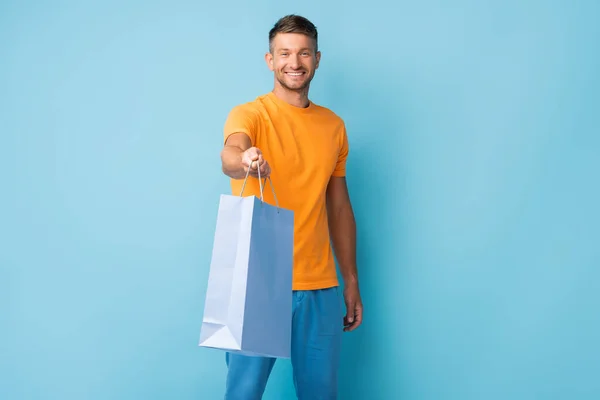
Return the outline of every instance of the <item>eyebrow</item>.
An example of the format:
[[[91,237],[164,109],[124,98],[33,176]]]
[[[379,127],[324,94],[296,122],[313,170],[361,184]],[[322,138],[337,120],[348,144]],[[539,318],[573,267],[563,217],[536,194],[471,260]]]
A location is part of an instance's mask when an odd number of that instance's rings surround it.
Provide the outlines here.
[[[300,48],[299,51],[307,51],[305,50],[311,51],[311,49],[306,47],[304,48]],[[279,49],[276,51],[290,51],[290,49],[286,48],[281,48],[283,49]]]

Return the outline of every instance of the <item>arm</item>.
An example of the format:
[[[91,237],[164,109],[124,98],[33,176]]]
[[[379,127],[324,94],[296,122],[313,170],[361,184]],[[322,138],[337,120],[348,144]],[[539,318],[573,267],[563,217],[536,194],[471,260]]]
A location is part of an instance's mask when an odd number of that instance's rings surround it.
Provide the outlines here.
[[[334,175],[331,179],[327,188],[327,208],[330,234],[335,253],[339,263],[343,279],[345,284],[354,284],[358,282],[358,278],[356,262],[356,227],[354,215],[347,188],[346,179],[343,177],[335,177]]]
[[[251,147],[251,140],[245,133],[235,133],[228,137],[221,152],[222,169],[224,174],[234,179],[241,179],[245,177],[246,169],[242,163],[242,159],[243,153]]]
[[[257,135],[260,130],[260,119],[257,113],[252,109],[244,105],[233,107],[225,121],[224,130],[224,146],[221,152],[222,169],[223,173],[233,179],[242,179],[246,177],[246,173],[250,167],[249,176],[258,177],[258,167],[260,164],[260,169],[261,177],[266,177],[271,173],[268,165],[263,158],[262,153],[259,149],[253,146],[257,139]]]
[[[356,256],[356,225],[354,215],[349,196],[345,177],[332,176],[327,189],[327,209],[330,234],[335,254],[338,261],[344,282],[344,295],[347,311],[344,322],[346,332],[356,329],[362,322],[363,308],[359,290]]]

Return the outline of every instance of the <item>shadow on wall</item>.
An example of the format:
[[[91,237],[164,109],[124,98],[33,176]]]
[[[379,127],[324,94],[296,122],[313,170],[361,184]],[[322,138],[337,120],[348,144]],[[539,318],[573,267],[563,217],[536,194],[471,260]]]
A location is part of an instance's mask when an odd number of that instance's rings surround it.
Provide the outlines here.
[[[340,398],[350,400],[387,399],[390,393],[397,393],[399,388],[407,378],[402,367],[402,348],[401,338],[403,311],[400,307],[407,280],[403,268],[409,262],[407,249],[409,234],[405,220],[408,210],[406,183],[408,154],[407,137],[409,129],[404,117],[403,96],[402,91],[392,85],[373,88],[370,80],[354,80],[352,85],[333,74],[326,78],[328,92],[337,93],[334,101],[336,113],[343,117],[347,126],[351,149],[348,165],[348,185],[357,221],[358,263],[361,293],[365,309],[363,325],[356,331],[344,334],[342,359],[340,373]],[[374,73],[364,73],[359,76],[373,76]],[[378,78],[379,82],[391,81]]]

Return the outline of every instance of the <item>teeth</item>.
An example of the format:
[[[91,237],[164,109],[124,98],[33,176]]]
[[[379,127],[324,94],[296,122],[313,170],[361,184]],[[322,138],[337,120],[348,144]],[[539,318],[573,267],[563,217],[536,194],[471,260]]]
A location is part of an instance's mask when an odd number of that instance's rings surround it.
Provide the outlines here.
[[[303,74],[301,73],[289,73],[288,71],[288,74],[294,76],[299,76]]]

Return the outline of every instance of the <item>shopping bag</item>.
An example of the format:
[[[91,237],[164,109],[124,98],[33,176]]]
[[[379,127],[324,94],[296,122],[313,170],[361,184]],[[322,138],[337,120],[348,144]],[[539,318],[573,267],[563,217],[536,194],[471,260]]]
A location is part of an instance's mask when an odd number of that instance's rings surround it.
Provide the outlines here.
[[[259,176],[261,198],[254,196],[242,197],[246,181],[239,196],[221,195],[219,205],[200,336],[199,346],[223,350],[246,355],[280,358],[290,358],[292,311],[292,273],[293,263],[294,217],[293,211],[266,203],[263,196],[263,185]]]

